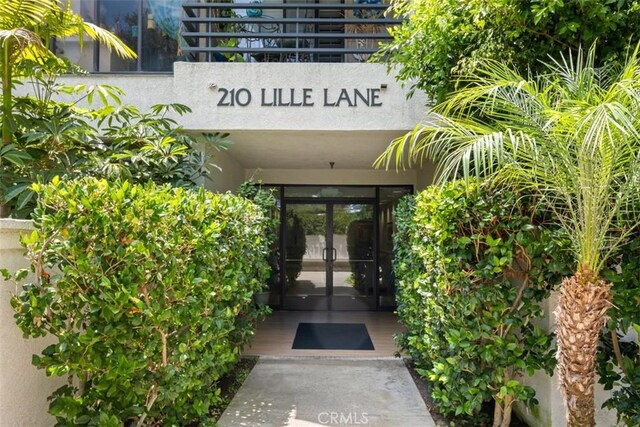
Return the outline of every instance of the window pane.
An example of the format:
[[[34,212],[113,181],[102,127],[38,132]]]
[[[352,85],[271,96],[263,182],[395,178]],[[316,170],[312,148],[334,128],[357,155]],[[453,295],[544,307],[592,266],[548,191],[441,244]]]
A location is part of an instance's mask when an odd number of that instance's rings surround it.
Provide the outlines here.
[[[336,186],[303,186],[299,187],[292,186],[288,187],[285,187],[285,197],[302,197],[325,198],[375,198],[375,187],[358,187]]]
[[[137,52],[137,48],[139,33],[139,1],[103,0],[99,4],[99,25],[109,30],[117,36],[135,52]],[[116,71],[137,71],[137,61],[134,59],[123,59],[116,54],[101,45],[99,60],[99,71],[103,72]]]
[[[143,30],[142,35],[142,71],[173,71],[173,61],[178,60],[180,19],[182,0],[145,0],[144,2],[142,26]]]
[[[78,65],[83,69],[91,72],[95,71],[94,66],[94,55],[96,43],[85,37],[83,41],[83,45],[81,50],[79,41],[77,37],[55,40],[55,51],[56,55],[67,57],[73,63]],[[78,13],[86,22],[93,23],[97,23],[96,12],[96,8],[97,0],[81,0],[73,6],[74,12]]]

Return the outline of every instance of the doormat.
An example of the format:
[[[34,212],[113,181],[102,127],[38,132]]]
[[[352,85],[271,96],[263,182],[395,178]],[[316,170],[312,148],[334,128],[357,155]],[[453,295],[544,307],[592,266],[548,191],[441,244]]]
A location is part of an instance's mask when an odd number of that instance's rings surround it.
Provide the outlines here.
[[[309,349],[332,350],[374,350],[373,344],[364,323],[305,323],[303,322],[298,324],[296,335],[291,349]]]

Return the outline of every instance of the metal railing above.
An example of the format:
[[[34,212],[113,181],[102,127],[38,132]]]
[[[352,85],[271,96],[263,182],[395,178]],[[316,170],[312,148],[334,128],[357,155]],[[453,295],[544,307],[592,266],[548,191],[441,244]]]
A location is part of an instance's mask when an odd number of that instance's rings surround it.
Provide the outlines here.
[[[182,7],[184,12],[181,21],[181,35],[187,44],[181,50],[191,60],[199,62],[223,61],[316,62],[365,62],[378,48],[379,43],[390,40],[389,28],[403,21],[385,16],[389,5],[377,3],[216,3],[185,2]]]

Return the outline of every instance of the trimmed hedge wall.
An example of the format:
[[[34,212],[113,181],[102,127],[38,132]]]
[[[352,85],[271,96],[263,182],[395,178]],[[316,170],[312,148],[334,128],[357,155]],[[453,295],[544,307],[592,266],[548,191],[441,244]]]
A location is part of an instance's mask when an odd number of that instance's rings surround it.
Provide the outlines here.
[[[57,390],[51,398],[50,413],[56,417],[59,425],[181,425],[207,422],[208,409],[220,399],[216,381],[238,361],[242,347],[252,338],[255,321],[261,314],[252,301],[252,295],[265,285],[269,269],[266,259],[268,248],[266,222],[261,210],[251,202],[239,196],[211,194],[202,189],[191,190],[90,179],[62,183],[57,180],[38,189],[39,199],[34,215],[35,232],[24,239],[36,281],[24,286],[22,293],[13,299],[17,322],[25,334],[35,337],[51,334],[57,337],[57,343],[46,348],[33,360],[36,366],[46,370],[47,375],[70,376],[69,384]]]
[[[414,199],[404,199],[397,210],[398,231],[394,237],[396,253],[394,263],[395,274],[398,279],[398,312],[408,331],[398,338],[399,345],[413,357],[419,373],[428,379],[432,387],[432,395],[441,412],[450,415],[464,415],[477,417],[483,403],[494,399],[501,413],[496,415],[502,418],[510,412],[514,399],[534,403],[534,390],[521,384],[518,378],[526,372],[543,369],[550,373],[554,365],[552,337],[530,322],[542,314],[538,303],[548,295],[550,287],[571,271],[568,243],[558,232],[544,227],[544,218],[515,194],[470,183],[455,182],[445,186],[427,189]]]

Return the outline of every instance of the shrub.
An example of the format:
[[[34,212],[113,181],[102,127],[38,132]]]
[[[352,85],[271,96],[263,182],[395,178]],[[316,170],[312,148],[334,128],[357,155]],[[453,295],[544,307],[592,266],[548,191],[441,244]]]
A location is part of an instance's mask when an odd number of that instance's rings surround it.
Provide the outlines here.
[[[513,193],[495,190],[472,182],[467,192],[464,183],[455,182],[442,187],[429,188],[413,199],[404,200],[397,209],[398,232],[394,235],[396,252],[394,267],[398,282],[398,312],[408,331],[399,337],[399,345],[413,357],[420,374],[428,378],[432,385],[432,395],[440,411],[448,415],[477,416],[483,402],[493,399],[496,404],[497,425],[508,425],[512,402],[520,399],[528,404],[535,403],[534,390],[522,384],[518,378],[537,369],[551,372],[554,366],[551,336],[531,322],[543,313],[538,303],[548,295],[550,286],[558,282],[562,273],[569,271],[567,243],[558,233],[542,227],[540,216]]]
[[[636,0],[603,1],[597,0],[565,1],[549,0],[519,1],[452,0],[393,0],[394,14],[407,17],[405,22],[391,29],[392,41],[383,45],[377,56],[397,73],[399,80],[410,85],[412,90],[424,90],[434,101],[441,102],[457,85],[469,83],[459,76],[471,73],[480,59],[489,59],[504,63],[512,63],[522,74],[530,70],[533,74],[546,71],[545,64],[549,62],[549,56],[556,57],[570,49],[576,52],[580,46],[589,46],[595,43],[598,48],[598,65],[623,62],[629,51],[628,43],[637,39],[637,24],[640,17],[640,3]]]
[[[34,364],[53,376],[68,376],[70,381],[51,395],[50,413],[56,417],[59,425],[143,425],[182,425],[205,420],[210,406],[220,399],[216,380],[231,369],[238,359],[242,348],[252,337],[254,323],[261,313],[252,302],[252,294],[261,288],[268,272],[265,221],[259,208],[244,198],[231,195],[214,195],[202,189],[192,190],[152,184],[140,185],[87,178],[64,183],[54,179],[52,183],[38,188],[39,197],[34,216],[35,231],[24,239],[35,277],[12,302],[19,327],[30,337],[53,335],[58,340],[34,357]]]
[[[279,244],[278,239],[280,218],[275,195],[275,189],[271,188],[265,188],[261,181],[257,182],[251,179],[242,183],[238,189],[238,195],[247,198],[260,207],[267,222],[267,232],[266,239],[269,245],[269,254],[267,259],[270,267],[270,272],[267,284],[270,291],[277,291],[280,283],[279,278]]]
[[[600,339],[598,356],[598,366],[599,382],[604,385],[605,390],[611,390],[615,386],[611,398],[604,402],[603,407],[617,410],[618,422],[623,422],[628,426],[640,426],[640,350],[637,337],[640,333],[640,312],[638,308],[640,300],[640,234],[637,230],[621,248],[617,257],[614,257],[611,267],[602,274],[612,285],[613,306],[606,312],[610,317],[607,323],[607,327]],[[622,340],[621,332],[626,332],[633,329],[636,333],[636,340],[630,339]]]

